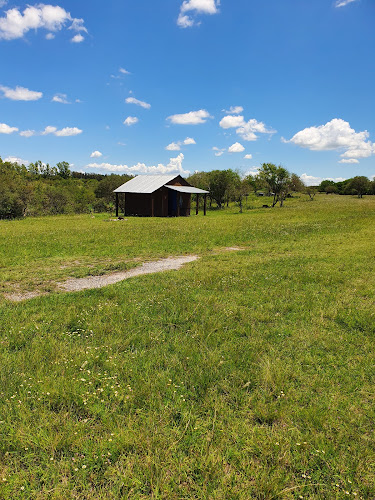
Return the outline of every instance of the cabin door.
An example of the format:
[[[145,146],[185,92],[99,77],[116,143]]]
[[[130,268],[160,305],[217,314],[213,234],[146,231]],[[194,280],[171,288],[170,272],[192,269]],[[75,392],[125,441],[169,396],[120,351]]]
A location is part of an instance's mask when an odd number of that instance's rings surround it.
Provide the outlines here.
[[[172,190],[169,190],[168,199],[168,216],[177,216],[177,192]]]

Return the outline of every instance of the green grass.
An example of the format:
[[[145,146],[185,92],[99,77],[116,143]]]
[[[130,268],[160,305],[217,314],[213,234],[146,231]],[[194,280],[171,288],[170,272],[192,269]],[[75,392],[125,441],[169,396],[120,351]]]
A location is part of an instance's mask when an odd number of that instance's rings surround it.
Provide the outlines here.
[[[69,294],[53,294],[18,304],[0,301],[0,498],[9,499],[245,499],[331,499],[375,497],[374,397],[375,275],[375,198],[362,199],[323,195],[315,201],[292,200],[282,209],[215,212],[187,219],[129,219],[123,222],[110,222],[106,216],[52,217],[0,223],[0,277],[4,292],[12,287],[32,286],[69,275],[103,270],[161,256],[197,253],[203,258],[178,271],[139,277],[102,289]],[[233,245],[247,247],[240,252],[220,253],[219,248]]]

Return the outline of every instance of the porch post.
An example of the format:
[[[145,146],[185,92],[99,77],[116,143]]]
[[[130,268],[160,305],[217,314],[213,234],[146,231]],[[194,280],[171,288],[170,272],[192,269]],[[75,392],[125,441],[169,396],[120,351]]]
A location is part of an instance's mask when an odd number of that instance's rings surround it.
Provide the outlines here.
[[[198,215],[199,205],[199,194],[197,194],[196,199],[196,215]]]
[[[119,201],[119,197],[117,192],[115,193],[116,197],[116,216],[118,219],[118,215]]]
[[[126,214],[126,206],[125,208],[126,200],[126,193],[124,193],[124,217]]]
[[[207,194],[204,194],[204,216],[206,216],[206,212],[207,198]]]

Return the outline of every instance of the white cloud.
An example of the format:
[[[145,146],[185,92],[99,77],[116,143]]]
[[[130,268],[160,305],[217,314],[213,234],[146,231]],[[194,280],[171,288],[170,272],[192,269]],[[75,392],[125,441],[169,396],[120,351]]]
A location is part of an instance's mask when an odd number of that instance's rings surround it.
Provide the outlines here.
[[[18,131],[18,128],[14,127],[10,127],[10,126],[4,123],[0,123],[0,134],[6,134],[8,135]]]
[[[78,135],[82,133],[82,130],[76,127],[66,127],[60,130],[53,126],[47,126],[41,134],[42,135],[47,135],[52,134],[58,137],[65,137]]]
[[[107,163],[100,163],[102,164],[92,163],[87,165],[88,168],[102,170],[110,172],[117,172],[133,174],[165,174],[174,173],[182,175],[187,175],[191,172],[183,169],[182,165],[184,156],[181,152],[176,158],[170,158],[168,165],[159,164],[156,166],[148,166],[143,163],[139,163],[135,165],[130,167],[126,165],[119,165]]]
[[[131,73],[125,69],[121,67],[119,68],[119,72],[123,74],[130,75]]]
[[[17,8],[10,9],[5,12],[5,17],[0,17],[0,39],[10,40],[22,38],[31,30],[45,29],[51,32],[56,32],[62,30],[65,25],[70,22],[72,24],[68,28],[78,32],[83,31],[88,32],[83,25],[83,20],[74,18],[64,9],[58,6],[39,4],[35,6],[27,6],[22,12]]]
[[[216,147],[214,147],[211,149],[215,152],[215,156],[219,157],[223,155],[225,151],[225,149],[220,149]]]
[[[102,156],[103,156],[102,153],[96,150],[97,151],[92,152],[90,156],[90,158],[98,158]]]
[[[173,142],[171,143],[165,147],[166,150],[173,151],[179,151],[181,148],[179,143],[175,143]]]
[[[66,94],[58,93],[52,98],[52,102],[55,102],[65,104],[69,104],[69,102]]]
[[[229,110],[223,110],[225,113],[230,114],[239,114],[243,112],[244,108],[241,106],[231,106]]]
[[[20,136],[25,137],[31,137],[37,134],[36,133],[34,130],[24,130],[26,131],[21,131],[19,134]]]
[[[75,43],[79,43],[83,42],[85,38],[80,34],[76,34],[71,40],[71,42]]]
[[[26,160],[24,160],[18,157],[10,156],[6,158],[5,157],[4,162],[6,162],[15,163],[19,165],[23,165],[28,166],[30,162]]]
[[[178,151],[180,150],[182,145],[195,145],[196,143],[196,141],[192,138],[187,137],[184,141],[173,142],[164,148],[167,150],[174,151]]]
[[[0,0],[0,8],[4,7],[7,3],[8,0]]]
[[[192,138],[187,137],[183,142],[184,145],[195,145],[196,143],[196,141]]]
[[[283,142],[290,142],[304,148],[307,148],[313,151],[320,151],[333,150],[344,151],[341,155],[342,158],[351,159],[366,158],[375,154],[375,144],[368,140],[370,135],[367,131],[357,132],[351,128],[349,123],[341,119],[334,119],[324,125],[306,128],[297,133],[288,141],[283,138]]]
[[[35,101],[40,99],[43,97],[43,93],[41,92],[32,91],[26,88],[18,86],[14,89],[4,86],[0,85],[0,89],[3,93],[5,98],[12,100],[21,101]]]
[[[207,119],[211,117],[209,113],[205,110],[200,110],[198,111],[194,111],[183,114],[176,114],[168,117],[167,120],[174,124],[189,125],[193,125],[202,124],[206,123]]]
[[[340,160],[339,163],[356,164],[360,163],[359,162],[359,160],[352,158],[346,159],[344,158]]]
[[[310,186],[316,186],[320,184],[323,180],[330,180],[336,182],[341,182],[345,180],[346,180],[346,178],[340,177],[334,178],[318,177],[310,175],[309,175],[305,173],[300,176],[300,179],[303,181],[305,185]]]
[[[194,14],[210,14],[210,15],[218,13],[218,6],[221,2],[218,0],[184,0],[180,8],[180,12],[178,18],[177,23],[180,27],[185,28],[190,27],[197,24],[193,18],[185,13],[193,11]]]
[[[51,40],[55,38],[55,35],[52,33],[46,33],[48,34],[44,37],[48,40]]]
[[[127,97],[125,101],[126,103],[133,104],[140,106],[146,109],[150,109],[151,107],[151,105],[150,104],[143,101],[141,101],[133,97]]]
[[[138,123],[139,119],[136,117],[129,116],[124,120],[123,124],[129,126],[133,125],[137,123]]]
[[[258,175],[259,173],[259,167],[254,166],[252,167],[244,173],[244,177],[250,176],[250,175],[254,177]]]
[[[244,159],[252,159],[252,154],[246,154],[244,157]]]
[[[239,143],[237,142],[228,148],[228,152],[231,153],[239,153],[244,151],[246,149]]]
[[[348,4],[358,0],[336,0],[335,7],[342,7],[348,5]]]
[[[83,131],[80,129],[76,127],[66,127],[61,130],[57,130],[54,134],[59,137],[65,137],[78,135],[82,133]]]
[[[261,133],[264,134],[273,134],[277,132],[271,129],[267,129],[267,128],[263,122],[259,122],[255,119],[250,119],[247,123],[242,115],[228,115],[221,120],[219,124],[221,128],[226,129],[232,128],[236,128],[236,132],[243,140],[250,141],[256,141],[258,138],[257,134]]]

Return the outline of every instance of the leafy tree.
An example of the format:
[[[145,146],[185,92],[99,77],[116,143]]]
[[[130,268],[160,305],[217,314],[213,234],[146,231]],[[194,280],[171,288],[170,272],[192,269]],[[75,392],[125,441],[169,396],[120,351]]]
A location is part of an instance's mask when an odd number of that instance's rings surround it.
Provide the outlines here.
[[[296,192],[304,192],[306,188],[305,184],[297,174],[292,173],[290,179],[290,187],[291,191]]]
[[[368,178],[364,176],[356,176],[349,181],[348,188],[353,194],[357,194],[358,198],[362,198],[364,194],[368,193],[371,187],[370,182]]]
[[[277,166],[271,163],[263,163],[259,171],[259,178],[260,180],[273,196],[273,201],[272,208],[280,201],[280,206],[283,206],[283,203],[287,195],[291,188],[291,175],[285,168],[281,166]]]
[[[64,179],[68,179],[71,175],[70,166],[68,162],[65,161],[57,163],[56,168],[57,166],[58,175]]]
[[[306,186],[305,188],[305,192],[309,197],[311,201],[313,201],[315,196],[318,191],[318,187],[316,186]]]
[[[218,207],[221,209],[225,200],[229,200],[234,193],[236,187],[241,182],[239,174],[230,169],[226,170],[214,170],[208,173],[209,186],[208,187],[211,198],[216,202]]]
[[[321,192],[326,192],[327,185],[328,186],[333,186],[335,185],[334,181],[330,180],[323,180],[318,187],[318,191]]]

